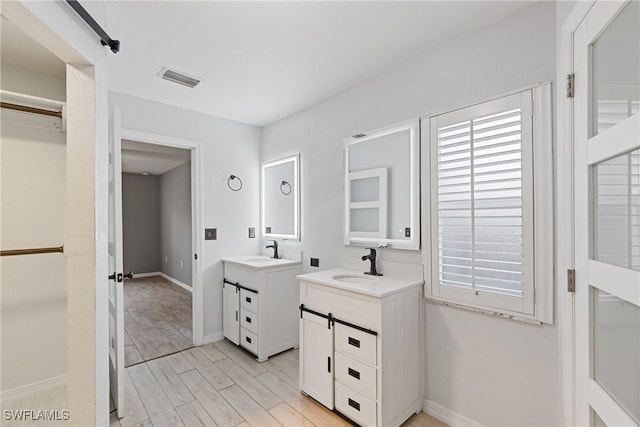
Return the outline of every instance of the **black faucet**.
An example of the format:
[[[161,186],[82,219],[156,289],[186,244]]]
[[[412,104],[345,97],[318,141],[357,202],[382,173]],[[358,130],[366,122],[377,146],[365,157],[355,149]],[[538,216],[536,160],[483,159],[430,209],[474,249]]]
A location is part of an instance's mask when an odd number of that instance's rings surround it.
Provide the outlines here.
[[[280,257],[278,253],[278,244],[276,240],[273,240],[273,242],[271,245],[267,245],[266,248],[272,248],[274,249],[274,253],[272,257],[274,259],[280,259]]]
[[[383,274],[377,272],[376,265],[376,260],[377,254],[376,249],[372,248],[365,248],[371,251],[368,255],[362,256],[362,260],[365,261],[368,259],[371,263],[370,271],[363,274],[366,274],[376,276],[382,276]]]

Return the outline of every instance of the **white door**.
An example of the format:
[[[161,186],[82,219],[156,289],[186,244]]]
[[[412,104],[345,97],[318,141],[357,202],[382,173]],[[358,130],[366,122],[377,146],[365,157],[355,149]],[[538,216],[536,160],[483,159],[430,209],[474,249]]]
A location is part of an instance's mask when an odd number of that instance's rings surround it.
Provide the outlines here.
[[[124,319],[123,296],[123,269],[122,204],[121,146],[121,117],[119,109],[114,109],[111,126],[111,134],[109,140],[109,244],[108,248],[109,258],[109,278],[108,282],[109,290],[109,358],[110,392],[117,410],[117,416],[121,419],[124,415],[125,390],[124,385]]]
[[[327,319],[305,311],[300,322],[300,332],[301,336],[300,343],[300,390],[330,409],[334,409],[334,336],[333,327]]]
[[[224,336],[232,342],[237,345],[239,344],[240,325],[239,320],[239,294],[237,286],[225,283],[223,286],[223,330]]]
[[[575,228],[576,282],[575,309],[576,425],[640,426],[640,114],[640,2],[596,1],[574,34],[575,96],[574,100],[575,184]]]

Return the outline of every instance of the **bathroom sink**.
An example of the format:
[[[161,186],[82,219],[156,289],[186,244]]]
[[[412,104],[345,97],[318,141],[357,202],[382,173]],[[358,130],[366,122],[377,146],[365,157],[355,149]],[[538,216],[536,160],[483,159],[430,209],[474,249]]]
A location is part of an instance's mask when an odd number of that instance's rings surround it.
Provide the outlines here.
[[[340,274],[332,276],[334,280],[347,283],[358,284],[371,284],[378,281],[378,278],[363,275],[355,274]]]

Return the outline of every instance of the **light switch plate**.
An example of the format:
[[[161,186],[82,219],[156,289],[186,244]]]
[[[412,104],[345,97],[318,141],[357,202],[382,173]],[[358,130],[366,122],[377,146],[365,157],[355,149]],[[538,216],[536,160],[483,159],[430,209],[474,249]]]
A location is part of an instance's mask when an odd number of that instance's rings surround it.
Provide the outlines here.
[[[248,237],[251,238],[255,238],[255,227],[249,227],[248,232]]]
[[[217,240],[217,229],[215,228],[206,228],[205,231],[205,240]]]

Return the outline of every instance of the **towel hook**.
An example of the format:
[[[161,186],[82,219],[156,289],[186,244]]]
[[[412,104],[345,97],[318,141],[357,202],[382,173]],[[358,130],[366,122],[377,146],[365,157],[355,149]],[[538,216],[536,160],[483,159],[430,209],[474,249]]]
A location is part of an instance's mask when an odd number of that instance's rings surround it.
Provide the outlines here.
[[[281,183],[280,188],[281,193],[285,195],[287,195],[291,194],[292,189],[291,184],[290,184],[286,181],[283,180]],[[286,189],[288,186],[288,192]]]
[[[242,181],[238,176],[231,174],[227,181],[227,184],[229,188],[229,189],[235,192],[241,190],[243,185]],[[231,183],[236,180],[240,181],[239,182],[239,186],[234,187]]]

